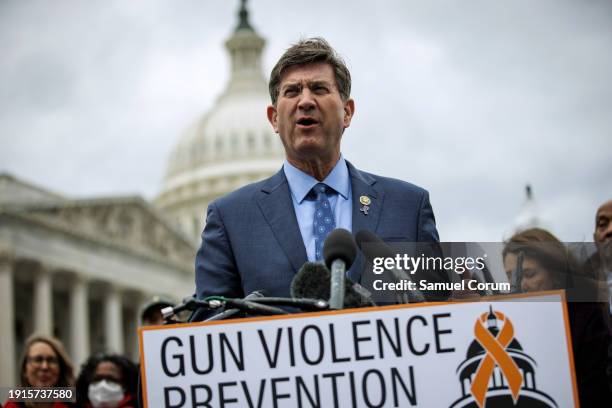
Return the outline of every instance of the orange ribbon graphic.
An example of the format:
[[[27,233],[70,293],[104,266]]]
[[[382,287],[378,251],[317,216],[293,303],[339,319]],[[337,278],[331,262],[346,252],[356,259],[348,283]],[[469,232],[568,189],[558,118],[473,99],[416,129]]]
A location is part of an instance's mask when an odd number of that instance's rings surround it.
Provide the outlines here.
[[[517,401],[523,380],[523,376],[515,362],[506,351],[506,347],[510,344],[514,336],[514,328],[511,322],[500,312],[495,311],[494,313],[498,320],[504,322],[497,336],[493,336],[491,332],[483,325],[487,319],[488,313],[483,313],[476,322],[474,327],[475,337],[485,350],[486,356],[481,362],[477,370],[471,386],[471,392],[480,408],[484,408],[489,381],[492,376],[495,365],[499,366],[506,379],[512,394],[514,403]]]

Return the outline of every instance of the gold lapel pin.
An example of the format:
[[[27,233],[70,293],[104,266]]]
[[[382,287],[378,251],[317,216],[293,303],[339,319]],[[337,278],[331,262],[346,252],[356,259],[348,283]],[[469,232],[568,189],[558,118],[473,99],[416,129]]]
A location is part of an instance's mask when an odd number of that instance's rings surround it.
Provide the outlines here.
[[[371,200],[368,196],[360,196],[359,200],[362,205],[360,209],[361,213],[362,211],[364,215],[368,215],[368,212],[370,208]]]

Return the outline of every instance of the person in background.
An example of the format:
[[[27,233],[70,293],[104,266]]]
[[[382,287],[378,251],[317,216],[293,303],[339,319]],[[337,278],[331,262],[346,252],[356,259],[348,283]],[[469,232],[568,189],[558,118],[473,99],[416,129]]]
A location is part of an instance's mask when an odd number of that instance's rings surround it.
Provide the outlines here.
[[[76,403],[78,408],[126,408],[137,407],[138,366],[123,356],[112,354],[97,354],[90,357],[83,365],[76,384],[76,390],[77,398]]]
[[[539,228],[530,228],[516,234],[506,241],[502,254],[505,270],[509,280],[512,281],[513,274],[516,270],[519,253],[523,252],[522,273],[519,287],[521,292],[528,292],[552,290],[564,288],[569,266],[565,246],[554,235],[547,231]]]
[[[52,337],[43,335],[33,335],[25,342],[24,353],[21,361],[20,382],[20,386],[25,387],[43,388],[54,387],[74,387],[74,370],[73,365],[60,341]],[[12,408],[33,406],[43,408],[59,408],[72,407],[73,403],[67,402],[33,403],[17,402],[9,401],[5,404],[5,408]]]
[[[593,278],[601,282],[603,295],[608,300],[610,312],[612,313],[612,200],[609,200],[600,206],[596,213],[595,222],[595,229],[593,236],[597,249],[597,253],[593,255],[588,266],[590,266],[589,271]]]
[[[143,307],[141,314],[141,320],[142,326],[147,326],[160,325],[164,324],[164,319],[161,311],[165,308],[174,305],[169,299],[164,298],[160,296],[154,296],[152,300]]]
[[[566,289],[567,305],[580,404],[587,407],[600,406],[602,401],[610,401],[611,396],[607,385],[606,366],[607,351],[610,340],[605,317],[606,308],[603,303],[583,301],[587,299],[595,299],[597,288],[577,287],[573,282],[589,282],[581,279],[581,272],[577,262],[562,242],[549,232],[539,228],[531,228],[515,234],[506,242],[502,253],[505,271],[511,282],[518,269],[522,269],[522,276],[519,280],[518,286],[522,292],[530,292],[562,289]],[[522,268],[517,268],[521,252],[523,256]],[[575,298],[573,294],[577,289],[581,295]],[[587,292],[591,293],[585,298]]]
[[[607,301],[608,310],[607,317],[608,330],[612,339],[612,199],[601,205],[596,212],[595,223],[595,228],[593,236],[597,250],[586,262],[584,266],[585,273],[599,285],[599,298]],[[608,349],[607,364],[608,386],[612,394],[612,343]]]

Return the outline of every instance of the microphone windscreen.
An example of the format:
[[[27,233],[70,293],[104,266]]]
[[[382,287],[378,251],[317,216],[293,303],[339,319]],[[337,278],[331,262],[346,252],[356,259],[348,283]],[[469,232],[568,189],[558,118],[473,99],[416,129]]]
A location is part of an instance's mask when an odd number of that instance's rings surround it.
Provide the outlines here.
[[[320,263],[306,262],[295,275],[291,283],[290,292],[292,297],[297,298],[307,298],[328,300],[330,296],[330,272],[325,265]]]
[[[291,284],[290,291],[292,297],[297,298],[304,298],[328,300],[330,296],[330,282],[331,274],[328,268],[324,265],[320,263],[306,262],[300,269],[295,276]],[[351,308],[375,305],[369,295],[365,289],[357,290],[360,286],[345,277],[344,307]]]
[[[371,261],[372,259],[381,257],[388,258],[392,258],[395,256],[391,248],[381,239],[373,233],[367,230],[360,230],[356,235],[356,241],[357,245],[367,259]]]
[[[341,259],[345,262],[347,271],[351,267],[357,253],[357,247],[354,239],[351,233],[344,229],[338,228],[331,231],[325,240],[323,247],[323,257],[328,268],[330,268],[333,261],[337,259]]]

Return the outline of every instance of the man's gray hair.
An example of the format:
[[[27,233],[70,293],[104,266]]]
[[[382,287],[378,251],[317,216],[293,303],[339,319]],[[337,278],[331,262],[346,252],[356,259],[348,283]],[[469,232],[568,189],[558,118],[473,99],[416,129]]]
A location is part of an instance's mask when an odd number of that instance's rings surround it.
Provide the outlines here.
[[[281,78],[284,72],[289,68],[294,66],[322,62],[327,63],[332,67],[335,77],[336,85],[343,101],[349,100],[351,89],[351,78],[350,73],[343,60],[329,44],[324,38],[315,37],[300,41],[288,48],[278,61],[272,70],[269,82],[269,91],[273,105],[276,105],[280,89]]]

